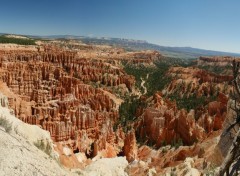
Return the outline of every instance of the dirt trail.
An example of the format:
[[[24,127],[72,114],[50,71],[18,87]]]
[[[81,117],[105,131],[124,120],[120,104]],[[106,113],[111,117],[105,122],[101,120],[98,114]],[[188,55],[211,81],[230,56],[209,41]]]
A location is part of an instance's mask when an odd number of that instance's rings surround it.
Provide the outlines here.
[[[141,77],[141,82],[142,80],[141,85],[141,86],[144,90],[143,94],[144,96],[147,92],[147,89],[145,85],[144,85],[146,81]],[[146,79],[147,80],[149,76],[149,74],[147,74]]]

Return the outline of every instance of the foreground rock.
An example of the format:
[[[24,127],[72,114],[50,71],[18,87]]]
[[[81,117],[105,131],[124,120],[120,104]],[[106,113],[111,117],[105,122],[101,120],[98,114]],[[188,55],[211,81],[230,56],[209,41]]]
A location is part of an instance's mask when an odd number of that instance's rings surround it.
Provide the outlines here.
[[[21,121],[12,115],[11,116],[10,112],[8,108],[0,106],[0,114],[1,118],[5,118],[11,124],[12,128],[10,131],[6,132],[4,128],[0,126],[0,171],[0,175],[6,175],[10,176],[19,175],[24,175],[28,176],[37,175],[75,175],[62,168],[57,162],[58,158],[57,154],[53,151],[51,149],[53,146],[48,132],[43,130],[36,126],[25,124]],[[37,143],[41,140],[45,141],[44,142],[48,141],[50,146],[49,153],[47,154],[41,150],[36,147]]]
[[[128,164],[128,163],[125,157],[118,157],[116,158],[105,158],[98,160],[94,162],[90,165],[86,167],[86,169],[82,172],[83,176],[127,176],[128,174],[124,171]]]
[[[97,175],[112,176],[110,175],[123,176],[127,175],[124,170],[128,163],[125,157],[114,158],[104,159],[99,159],[89,165],[86,169],[83,170],[77,169],[70,171],[62,166],[59,161],[59,157],[57,153],[53,150],[53,143],[48,132],[39,128],[38,126],[33,125],[29,125],[24,123],[11,114],[11,112],[8,108],[8,102],[5,96],[0,93],[0,117],[6,119],[9,123],[11,125],[11,129],[8,131],[5,130],[4,126],[0,126],[0,175],[6,175],[11,176],[20,175],[29,176],[36,175],[40,176],[51,175],[68,176],[81,175],[86,176]],[[64,150],[67,156],[68,153],[69,152]],[[49,149],[44,145],[49,145]],[[44,143],[41,146],[41,141]]]

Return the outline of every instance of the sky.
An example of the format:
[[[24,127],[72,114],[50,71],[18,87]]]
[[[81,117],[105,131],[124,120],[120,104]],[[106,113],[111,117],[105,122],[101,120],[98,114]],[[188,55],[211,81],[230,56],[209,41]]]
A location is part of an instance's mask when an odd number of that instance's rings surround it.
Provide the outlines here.
[[[192,47],[213,50],[232,52],[240,53],[240,0],[0,0],[0,32],[7,33],[37,35],[76,35],[98,37],[112,37],[143,40],[164,46]]]

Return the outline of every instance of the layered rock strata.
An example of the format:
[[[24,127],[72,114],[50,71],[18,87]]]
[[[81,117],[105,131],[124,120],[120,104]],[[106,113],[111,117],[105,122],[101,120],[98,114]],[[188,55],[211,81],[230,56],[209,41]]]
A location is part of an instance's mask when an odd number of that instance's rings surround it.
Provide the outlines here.
[[[111,67],[111,65],[100,60],[87,60],[83,58],[78,58],[76,52],[52,50],[46,50],[44,51],[0,51],[0,80],[7,85],[14,94],[19,95],[20,102],[28,102],[28,108],[24,107],[26,104],[15,102],[19,101],[15,98],[9,98],[11,107],[15,112],[16,116],[23,121],[30,124],[38,125],[42,128],[50,132],[52,139],[56,142],[67,141],[67,144],[74,150],[86,153],[90,157],[94,157],[98,151],[105,149],[108,143],[114,145],[116,136],[113,131],[112,127],[118,117],[118,109],[119,103],[115,103],[114,95],[109,96],[110,93],[106,93],[106,91],[100,88],[95,88],[84,83],[89,82],[99,82],[107,86],[116,86],[124,83],[130,91],[135,81],[133,77],[128,75],[121,69],[117,67]]]
[[[220,130],[226,117],[227,108],[227,104],[228,98],[223,94],[219,94],[217,100],[209,103],[206,108],[202,111],[198,111],[198,115],[194,110],[188,112],[184,109],[179,110],[176,105],[176,103],[168,100],[164,100],[161,93],[156,93],[153,98],[151,105],[145,109],[139,119],[135,125],[137,129],[136,133],[138,137],[149,144],[153,144],[157,148],[165,145],[170,144],[174,145],[180,142],[186,145],[191,145],[195,142],[205,139],[207,135],[214,131]],[[198,119],[195,117],[198,116]]]

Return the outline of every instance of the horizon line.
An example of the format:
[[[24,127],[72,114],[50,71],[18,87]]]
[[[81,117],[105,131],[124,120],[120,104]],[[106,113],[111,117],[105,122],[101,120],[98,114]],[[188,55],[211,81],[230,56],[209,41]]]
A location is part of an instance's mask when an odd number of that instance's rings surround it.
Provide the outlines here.
[[[235,54],[240,55],[240,52],[229,51],[225,51],[212,49],[201,48],[189,46],[184,46],[168,45],[164,45],[156,43],[149,42],[148,40],[141,39],[137,39],[121,37],[116,37],[96,36],[92,35],[94,36],[83,35],[77,34],[46,34],[42,35],[36,34],[22,34],[12,33],[0,32],[0,36],[2,34],[12,35],[27,36],[43,37],[60,36],[71,36],[78,37],[95,38],[99,38],[101,39],[108,38],[123,39],[128,40],[141,41],[150,44],[156,45],[162,47],[179,48],[189,48],[203,50],[215,52],[220,52],[224,53]]]

